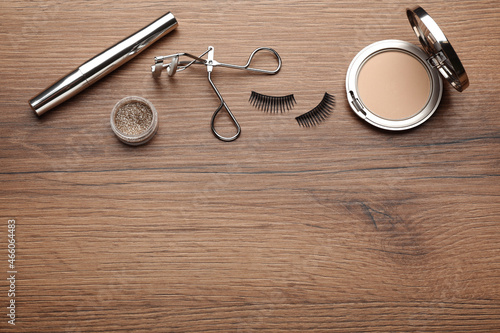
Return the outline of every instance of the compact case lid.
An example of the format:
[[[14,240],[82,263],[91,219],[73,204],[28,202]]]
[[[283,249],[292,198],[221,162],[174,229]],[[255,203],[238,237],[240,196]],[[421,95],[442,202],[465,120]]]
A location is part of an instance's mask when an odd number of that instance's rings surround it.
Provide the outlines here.
[[[436,67],[444,78],[457,90],[461,92],[469,86],[469,80],[464,68],[455,51],[442,31],[436,23],[423,8],[418,6],[412,9],[407,9],[407,15],[411,25],[415,33],[419,39],[426,53],[432,58],[428,59],[432,66]]]

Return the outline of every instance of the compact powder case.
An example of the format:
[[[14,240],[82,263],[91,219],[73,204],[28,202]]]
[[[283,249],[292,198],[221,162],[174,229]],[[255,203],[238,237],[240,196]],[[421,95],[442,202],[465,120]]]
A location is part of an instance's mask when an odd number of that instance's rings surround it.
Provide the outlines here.
[[[135,96],[130,96],[118,101],[112,110],[110,119],[111,127],[113,131],[119,140],[127,144],[135,146],[143,144],[149,141],[156,133],[158,129],[158,115],[156,110],[152,103],[143,98]]]
[[[407,9],[407,16],[414,31],[423,47],[422,49],[408,42],[399,40],[387,40],[376,42],[366,47],[358,53],[352,61],[347,71],[346,82],[347,98],[352,109],[357,115],[372,125],[388,130],[405,130],[418,126],[427,120],[436,110],[441,100],[443,89],[441,76],[445,78],[455,89],[461,92],[468,87],[469,81],[464,68],[453,48],[444,34],[432,18],[420,6],[413,9]]]

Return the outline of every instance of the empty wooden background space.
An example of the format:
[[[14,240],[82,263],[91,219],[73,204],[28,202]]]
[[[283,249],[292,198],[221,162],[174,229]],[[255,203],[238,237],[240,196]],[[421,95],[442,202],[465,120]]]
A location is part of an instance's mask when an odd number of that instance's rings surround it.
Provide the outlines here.
[[[350,109],[345,94],[345,75],[351,59],[365,46],[383,39],[398,39],[419,44],[406,18],[405,9],[418,3],[407,1],[240,1],[0,1],[0,213],[1,258],[0,331],[39,332],[256,332],[269,331],[398,332],[500,332],[500,22],[499,1],[418,2],[437,21],[457,51],[472,83],[464,93],[458,93],[445,83],[442,103],[434,116],[420,127],[400,134],[378,130],[361,121]],[[171,11],[179,21],[178,29],[87,90],[38,119],[27,105],[29,99],[78,65],[167,12]],[[243,65],[254,48],[270,46],[281,54],[284,66],[278,75],[270,76],[217,68],[212,78],[242,126],[242,137],[229,144],[215,139],[210,130],[210,117],[219,103],[206,78],[206,70],[200,66],[155,82],[149,70],[155,56],[179,52],[200,54],[213,44],[217,61]],[[149,99],[159,111],[160,130],[149,144],[131,148],[119,142],[110,129],[109,114],[118,99],[134,94]],[[7,219],[16,219],[17,262],[16,327],[7,324]],[[268,114],[248,104],[251,90],[270,95],[296,94],[297,106],[285,114]],[[335,95],[336,107],[330,118],[313,128],[300,128],[294,118],[317,105],[325,92]],[[270,58],[259,58],[262,65]]]

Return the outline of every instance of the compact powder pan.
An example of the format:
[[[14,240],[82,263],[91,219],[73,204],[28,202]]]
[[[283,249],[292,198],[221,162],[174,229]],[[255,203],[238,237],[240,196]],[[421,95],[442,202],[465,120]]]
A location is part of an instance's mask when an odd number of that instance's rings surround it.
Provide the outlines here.
[[[441,100],[443,88],[441,76],[445,78],[457,91],[463,91],[469,84],[467,75],[458,57],[447,39],[432,18],[420,7],[412,9],[407,9],[407,16],[424,49],[418,47],[406,41],[394,40],[385,40],[374,43],[366,47],[358,53],[351,63],[347,72],[346,83],[347,95],[350,106],[357,115],[372,125],[389,130],[403,130],[415,127],[426,121],[436,110]]]
[[[359,72],[358,79],[358,90],[361,101],[367,108],[380,117],[393,120],[401,120],[409,118],[415,115],[425,107],[430,96],[431,82],[430,75],[423,64],[409,53],[393,50],[375,54],[364,63]]]

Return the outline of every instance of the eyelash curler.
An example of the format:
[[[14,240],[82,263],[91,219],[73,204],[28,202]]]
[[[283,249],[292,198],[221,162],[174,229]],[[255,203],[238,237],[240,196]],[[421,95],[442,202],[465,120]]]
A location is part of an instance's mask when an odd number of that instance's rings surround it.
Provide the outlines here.
[[[222,63],[219,62],[214,59],[214,46],[209,46],[207,50],[199,56],[195,56],[188,53],[178,53],[165,56],[155,57],[155,63],[151,68],[153,77],[157,78],[160,77],[162,70],[166,69],[168,76],[172,76],[176,73],[184,70],[194,64],[205,65],[207,69],[208,76],[208,80],[213,89],[220,101],[220,105],[214,112],[211,119],[211,129],[216,138],[228,142],[236,140],[239,136],[241,132],[241,128],[239,124],[216,87],[211,78],[211,74],[214,68],[218,66],[249,71],[266,74],[277,74],[281,68],[282,62],[280,55],[274,49],[266,47],[261,47],[254,50],[250,55],[246,64],[242,66]],[[236,134],[230,137],[225,137],[219,134],[215,128],[215,119],[217,115],[224,106],[237,130]],[[249,67],[256,53],[261,51],[267,51],[273,54],[276,58],[278,65],[275,70],[267,70]],[[182,61],[178,60],[183,56],[194,59],[190,61]],[[164,63],[165,60],[170,60],[170,63]],[[201,58],[208,54],[207,59]]]

